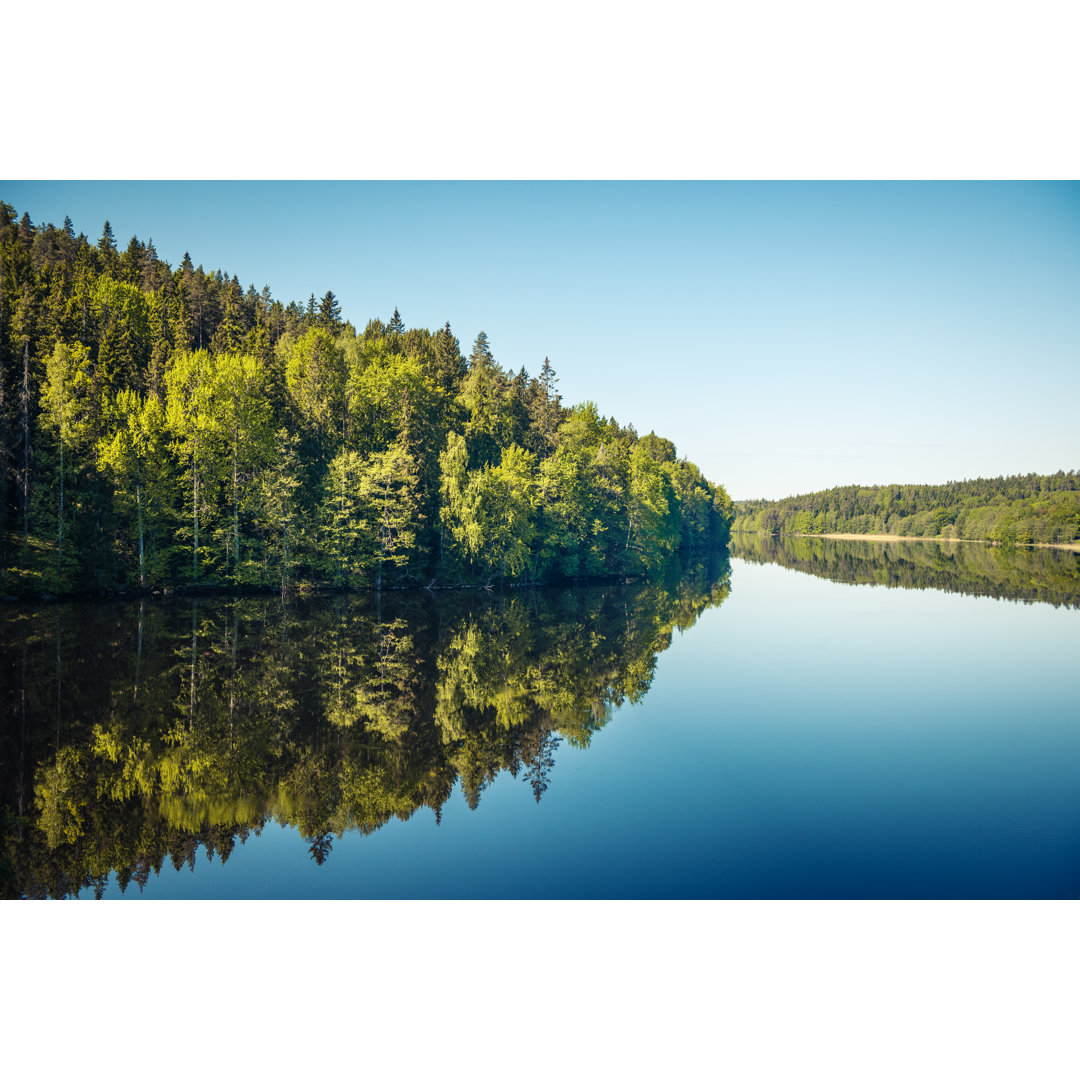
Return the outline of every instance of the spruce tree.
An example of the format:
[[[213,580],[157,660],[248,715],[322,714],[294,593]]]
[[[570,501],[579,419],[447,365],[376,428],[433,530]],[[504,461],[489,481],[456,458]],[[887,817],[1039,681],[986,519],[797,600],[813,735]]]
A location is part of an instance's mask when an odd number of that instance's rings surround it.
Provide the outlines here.
[[[333,333],[338,331],[341,327],[341,311],[340,306],[333,292],[328,290],[320,302],[319,313],[319,325]]]
[[[134,234],[130,240],[127,248],[120,260],[122,279],[131,284],[142,286],[143,266],[145,248]]]
[[[471,353],[469,359],[469,364],[470,368],[479,365],[490,367],[493,365],[493,355],[491,351],[487,336],[484,331],[480,331],[477,336]]]
[[[157,290],[159,273],[157,265],[158,261],[157,253],[151,236],[146,246],[143,257],[143,265],[139,283],[142,289],[147,292]]]
[[[103,231],[98,244],[98,259],[101,272],[114,277],[117,273],[119,262],[115,238],[110,222],[106,220],[104,224]]]
[[[452,333],[449,320],[436,336],[435,364],[438,375],[439,387],[452,396],[456,392],[467,369],[464,359],[461,354],[458,340]]]

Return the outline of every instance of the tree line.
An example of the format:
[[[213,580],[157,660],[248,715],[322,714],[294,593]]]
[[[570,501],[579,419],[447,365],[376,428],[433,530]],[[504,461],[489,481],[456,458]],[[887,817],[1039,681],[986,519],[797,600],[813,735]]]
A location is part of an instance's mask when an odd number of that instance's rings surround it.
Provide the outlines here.
[[[397,309],[387,323],[373,318],[361,332],[344,320],[334,292],[287,304],[224,273],[196,267],[188,253],[175,271],[136,236],[120,251],[108,221],[96,246],[66,222],[39,227],[0,201],[0,591],[16,595],[166,586],[281,586],[310,581],[344,587],[508,582],[646,575],[677,550],[724,544],[735,516],[731,500],[666,440],[602,416],[593,403],[565,407],[547,357],[536,376],[503,369],[482,331],[466,359],[448,321],[439,331],[406,327]]]
[[[1080,474],[1072,470],[1048,475],[1032,474],[926,485],[844,486],[778,500],[748,500],[737,503],[734,530],[772,534],[791,533],[811,535],[837,532],[978,540],[1014,545],[1069,543],[1080,538]]]

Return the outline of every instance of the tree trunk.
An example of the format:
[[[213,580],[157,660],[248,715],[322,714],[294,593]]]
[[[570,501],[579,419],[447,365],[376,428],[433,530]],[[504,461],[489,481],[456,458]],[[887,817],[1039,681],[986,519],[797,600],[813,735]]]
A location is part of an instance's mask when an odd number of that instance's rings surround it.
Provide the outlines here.
[[[190,685],[189,724],[189,733],[192,729],[195,705],[196,691],[195,673],[197,654],[196,631],[196,617],[197,601],[192,599],[192,631],[191,654]]]
[[[22,429],[23,445],[22,493],[24,526],[24,537],[20,563],[20,574],[25,570],[25,563],[28,546],[29,479],[30,436],[29,425],[30,398],[29,391],[29,363],[28,342],[24,342],[24,363],[23,384],[20,403],[20,420]]]
[[[233,498],[234,520],[233,526],[234,542],[234,569],[236,577],[239,578],[239,538],[238,515],[238,489],[237,464],[239,432],[237,427],[234,432],[233,467]]]
[[[236,607],[234,602],[233,613],[232,646],[232,674],[230,688],[229,712],[230,718],[229,724],[230,736],[230,752],[234,749],[232,738],[233,734],[235,703],[236,674],[237,660],[238,616]]]
[[[4,389],[5,380],[3,359],[0,354],[0,533],[4,530],[6,522],[7,497],[6,470],[2,467],[8,455],[8,443],[7,412]],[[0,302],[2,302],[3,288],[3,276],[0,272]]]
[[[62,551],[63,535],[64,478],[64,456],[63,421],[61,416],[59,488],[58,533],[58,561],[57,584],[58,589],[62,587],[63,573]]]
[[[193,528],[194,532],[193,553],[193,566],[192,573],[193,581],[197,581],[198,573],[198,543],[199,539],[198,526],[198,487],[197,456],[193,452]]]
[[[283,525],[283,539],[284,555],[281,569],[282,579],[282,596],[284,597],[287,591],[288,546],[287,535],[287,530]]]
[[[139,548],[140,582],[140,587],[145,588],[144,544],[143,513],[141,499],[141,486],[136,486],[138,526]]]
[[[60,616],[58,612],[56,624],[56,733],[57,749],[59,749],[60,722],[62,701],[61,630]]]
[[[145,599],[140,601],[138,625],[137,647],[136,670],[135,684],[133,695],[133,702],[137,702],[137,697],[140,683],[141,671],[141,660],[143,636],[143,623],[145,608]]]

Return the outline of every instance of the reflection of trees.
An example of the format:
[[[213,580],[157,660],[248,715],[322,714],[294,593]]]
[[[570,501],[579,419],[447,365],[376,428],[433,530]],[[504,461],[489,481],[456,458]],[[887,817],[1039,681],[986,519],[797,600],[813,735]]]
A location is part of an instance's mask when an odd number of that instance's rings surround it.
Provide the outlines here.
[[[554,751],[561,741],[561,737],[548,730],[534,727],[522,735],[522,757],[525,768],[524,780],[531,785],[536,802],[539,803],[543,794],[548,789],[550,772],[554,765]]]
[[[783,535],[778,538],[761,533],[732,534],[731,554],[752,562],[770,562],[839,582],[919,589],[931,589],[1030,602],[1045,602],[1057,606],[1080,607],[1080,554],[1056,549],[1013,549],[976,543],[918,540],[888,542],[831,540],[822,538]]]
[[[640,700],[651,683],[657,654],[668,646],[674,626],[684,628],[728,593],[725,562],[646,584],[508,593],[383,594],[381,606],[357,596],[283,601],[254,598],[76,606],[10,613],[0,620],[1,705],[0,818],[0,887],[5,895],[60,896],[86,890],[100,896],[112,872],[122,888],[144,885],[165,866],[195,869],[197,853],[226,862],[235,847],[271,819],[299,830],[319,866],[346,829],[369,833],[427,807],[438,820],[457,783],[469,807],[477,807],[484,789],[504,770],[523,779],[538,802],[550,785],[560,742],[583,748],[622,702]]]
[[[333,838],[331,833],[327,832],[323,832],[311,839],[309,850],[312,859],[320,866],[324,864],[331,851]]]

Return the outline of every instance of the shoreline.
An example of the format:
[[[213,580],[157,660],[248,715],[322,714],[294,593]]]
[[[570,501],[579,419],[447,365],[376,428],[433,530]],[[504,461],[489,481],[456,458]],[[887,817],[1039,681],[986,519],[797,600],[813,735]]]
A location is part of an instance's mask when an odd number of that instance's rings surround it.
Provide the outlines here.
[[[934,536],[903,536],[892,534],[877,534],[829,533],[816,534],[798,533],[789,533],[784,535],[812,538],[842,540],[862,540],[884,542],[932,541],[942,543],[968,543],[985,544],[993,546],[1002,546],[999,542],[987,540]],[[1053,549],[1080,552],[1080,542],[1049,543],[1017,544],[1016,547]]]

